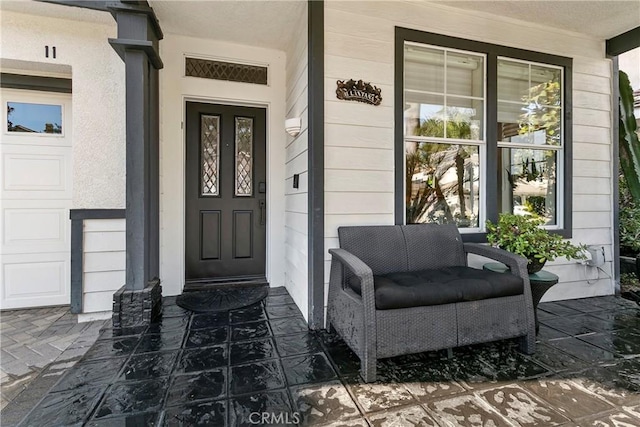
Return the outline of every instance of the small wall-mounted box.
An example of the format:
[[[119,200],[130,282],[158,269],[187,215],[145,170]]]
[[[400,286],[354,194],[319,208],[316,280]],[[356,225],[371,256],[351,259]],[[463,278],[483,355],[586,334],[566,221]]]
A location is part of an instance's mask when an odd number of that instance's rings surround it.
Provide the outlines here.
[[[294,174],[293,177],[293,188],[298,189],[299,187],[299,174]]]

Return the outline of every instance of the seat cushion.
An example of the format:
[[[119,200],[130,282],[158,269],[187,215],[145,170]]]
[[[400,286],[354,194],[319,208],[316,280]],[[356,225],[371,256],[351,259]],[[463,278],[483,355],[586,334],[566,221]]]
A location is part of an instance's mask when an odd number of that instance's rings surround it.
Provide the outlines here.
[[[381,310],[444,304],[518,295],[523,294],[523,282],[521,278],[508,273],[498,273],[462,266],[457,266],[438,269],[396,273],[374,276],[374,281],[376,308]],[[349,281],[349,285],[356,293],[361,294],[361,284],[358,278],[353,277]]]

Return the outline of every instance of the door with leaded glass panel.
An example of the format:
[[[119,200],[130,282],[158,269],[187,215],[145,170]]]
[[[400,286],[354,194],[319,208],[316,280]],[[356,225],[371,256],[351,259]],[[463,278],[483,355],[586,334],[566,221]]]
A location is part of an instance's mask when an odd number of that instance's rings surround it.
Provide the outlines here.
[[[241,278],[263,278],[265,274],[266,224],[266,109],[188,102],[186,120],[186,187],[185,191],[186,215],[186,242],[185,250],[187,282],[227,279],[233,280]]]

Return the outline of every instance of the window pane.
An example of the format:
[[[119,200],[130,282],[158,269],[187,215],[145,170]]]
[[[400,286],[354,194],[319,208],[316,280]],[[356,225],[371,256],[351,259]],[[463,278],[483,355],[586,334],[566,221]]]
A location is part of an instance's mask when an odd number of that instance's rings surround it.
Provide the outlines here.
[[[405,134],[415,136],[437,137],[444,138],[444,96],[418,94],[406,92],[405,115]]]
[[[431,92],[442,94],[444,93],[444,52],[443,50],[409,44],[406,44],[404,51],[405,58],[404,77],[404,88],[408,89]]]
[[[202,195],[209,196],[215,196],[219,195],[218,173],[219,169],[219,164],[220,116],[201,115],[201,166],[202,188]]]
[[[239,117],[235,119],[235,159],[236,169],[235,192],[235,196],[252,196],[253,168],[253,119]]]
[[[483,101],[465,98],[451,97],[447,97],[447,117],[446,138],[478,140],[483,139],[483,125],[484,121],[483,112]]]
[[[446,92],[450,95],[458,95],[476,97],[484,97],[484,57],[465,53],[453,52],[447,52],[447,74]]]
[[[535,103],[521,104],[498,102],[498,136],[499,140],[504,142],[523,143],[538,145],[548,145],[557,146],[561,145],[562,109],[557,107],[546,107]]]
[[[35,104],[29,103],[7,102],[7,132],[35,133],[54,134],[62,134],[62,107],[59,105]]]
[[[529,64],[511,61],[503,59],[498,59],[498,100],[521,102],[527,101],[529,94]]]
[[[424,223],[428,222],[445,223],[454,223],[461,227],[479,227],[479,202],[480,198],[479,165],[479,147],[462,145],[427,143],[406,142],[406,223]]]
[[[508,212],[523,215],[535,215],[545,217],[548,226],[557,224],[557,211],[556,207],[557,193],[557,152],[552,150],[500,148],[498,167],[500,171],[500,212]]]
[[[531,65],[531,86],[530,101],[534,102],[541,105],[552,106],[561,106],[561,71],[558,69],[540,66],[538,65]]]

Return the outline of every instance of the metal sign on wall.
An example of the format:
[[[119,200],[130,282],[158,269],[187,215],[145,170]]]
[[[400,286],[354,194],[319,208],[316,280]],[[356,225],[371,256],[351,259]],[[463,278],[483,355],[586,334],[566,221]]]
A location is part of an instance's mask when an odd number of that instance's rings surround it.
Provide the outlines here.
[[[382,100],[381,93],[381,89],[368,83],[366,83],[361,80],[356,81],[352,79],[347,81],[341,80],[337,80],[337,85],[336,94],[338,99],[361,102],[376,106],[380,104]]]

